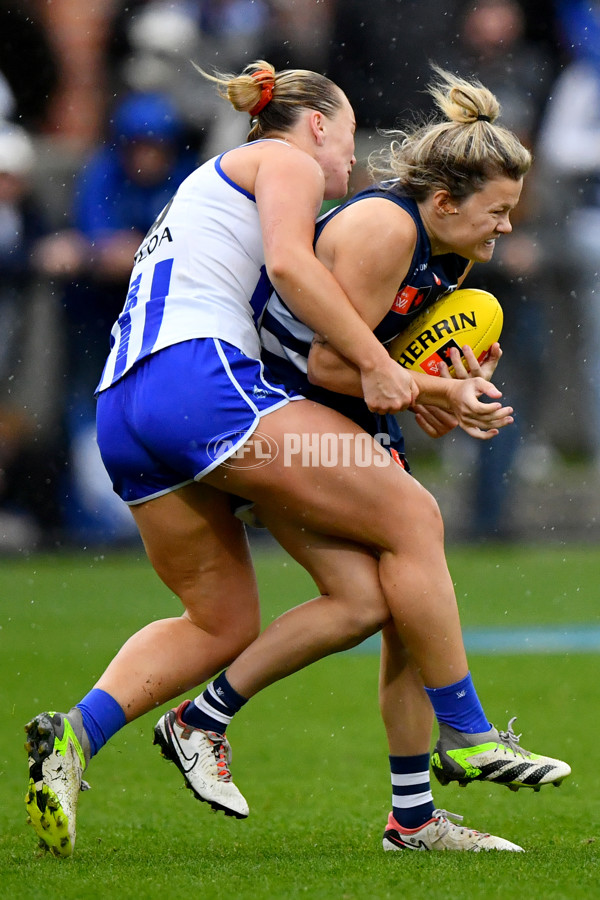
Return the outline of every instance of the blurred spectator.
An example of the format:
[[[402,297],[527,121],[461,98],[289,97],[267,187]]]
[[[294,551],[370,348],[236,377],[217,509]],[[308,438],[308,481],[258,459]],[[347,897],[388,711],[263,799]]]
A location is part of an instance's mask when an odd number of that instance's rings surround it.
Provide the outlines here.
[[[474,74],[497,96],[502,108],[502,124],[517,134],[522,141],[532,147],[556,68],[556,54],[549,52],[546,43],[528,38],[525,6],[518,0],[481,0],[476,4],[466,4],[459,18],[459,38],[450,49],[452,64],[457,71]],[[546,22],[552,21],[551,16],[545,15]]]
[[[430,59],[443,66],[448,64],[448,52],[455,34],[457,1],[441,4],[436,0],[371,0],[367,5],[361,0],[346,0],[336,4],[333,28],[331,56],[327,74],[347,93],[354,107],[359,129],[391,128],[406,116],[408,110],[431,110],[430,99],[424,90],[431,79]]]
[[[108,46],[110,68],[113,73],[113,90],[158,91],[166,93],[175,104],[187,132],[187,139],[195,151],[205,159],[245,140],[247,132],[246,123],[229,105],[221,101],[211,84],[200,77],[192,65],[192,61],[206,70],[237,71],[249,62],[264,54],[265,44],[271,34],[272,12],[270,0],[195,0],[129,0],[121,5],[113,20]]]
[[[59,488],[61,465],[61,349],[56,326],[57,310],[52,298],[42,290],[34,266],[36,248],[45,231],[44,219],[32,196],[31,182],[35,161],[33,143],[25,130],[15,125],[5,124],[0,127],[0,550],[23,550],[42,545],[51,546],[60,533]]]
[[[58,63],[46,30],[43,18],[38,12],[38,4],[33,0],[23,0],[18,4],[4,0],[0,0],[0,70],[14,97],[14,108],[6,116],[14,116],[20,125],[34,131],[43,129],[47,120],[47,113],[58,84]]]
[[[348,94],[355,108],[359,129],[391,128],[413,111],[431,112],[430,97],[423,91],[431,78],[430,60],[443,67],[453,67],[458,55],[485,56],[490,46],[492,56],[500,57],[493,45],[509,36],[505,63],[510,74],[515,52],[535,53],[531,59],[526,86],[536,78],[531,69],[543,54],[546,64],[551,57],[555,39],[555,4],[550,0],[522,0],[518,5],[518,40],[523,41],[522,48],[511,38],[503,17],[514,17],[513,11],[477,14],[488,4],[454,0],[444,3],[434,0],[347,0],[343,1],[334,4],[331,53],[327,72]],[[485,29],[480,35],[475,32],[479,28]],[[467,23],[470,12],[475,17]],[[542,81],[548,75],[541,71]]]
[[[561,238],[561,255],[570,263],[571,295],[568,299],[572,307],[569,317],[574,329],[579,327],[582,335],[582,370],[588,387],[585,407],[588,418],[588,436],[591,454],[600,468],[600,305],[599,273],[600,269],[600,3],[596,0],[560,3],[559,10],[563,45],[570,59],[554,85],[543,123],[538,148],[539,161],[546,166],[550,192],[552,220]]]
[[[105,59],[107,31],[114,0],[103,0],[99,2],[80,2],[73,0],[23,0],[18,4],[11,3],[11,15],[16,5],[28,9],[28,18],[33,19],[44,31],[46,42],[55,61],[55,80],[44,118],[44,130],[51,141],[61,146],[62,152],[77,153],[85,152],[99,138],[107,100]],[[39,98],[43,97],[48,89],[34,59],[17,42],[13,52],[20,54],[22,70],[39,79]]]
[[[361,0],[345,0],[334,5],[330,58],[326,73],[346,92],[352,103],[357,118],[356,151],[357,162],[351,177],[350,194],[369,184],[366,163],[369,153],[384,144],[376,130],[398,127],[408,117],[432,113],[431,96],[425,91],[432,75],[430,60],[447,67],[457,28],[456,23],[458,0],[442,4],[437,0],[371,0],[367,5]]]
[[[271,62],[276,69],[301,68],[324,72],[329,63],[334,15],[339,9],[339,0],[306,0],[300,3],[291,3],[287,0],[272,0],[273,20],[269,33],[265,59]]]
[[[171,101],[163,95],[151,93],[133,93],[118,103],[111,117],[112,143],[94,152],[77,176],[71,229],[59,232],[44,242],[39,253],[40,264],[49,275],[63,279],[68,368],[66,410],[71,472],[68,508],[72,530],[91,539],[112,539],[134,533],[129,515],[112,491],[95,446],[95,403],[93,394],[108,352],[110,330],[124,304],[134,254],[147,231],[182,181],[196,165],[195,157],[181,142],[181,122]]]

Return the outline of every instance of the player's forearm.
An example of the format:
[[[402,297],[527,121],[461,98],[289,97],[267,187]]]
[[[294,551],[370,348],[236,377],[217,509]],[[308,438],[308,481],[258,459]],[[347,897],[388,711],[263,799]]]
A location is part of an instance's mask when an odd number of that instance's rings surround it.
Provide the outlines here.
[[[311,383],[335,392],[352,396],[362,396],[362,382],[358,368],[342,357],[329,345],[316,337],[308,358],[308,378]]]
[[[339,354],[363,372],[369,372],[387,364],[387,352],[353,306],[331,273],[315,258],[287,259],[282,267],[273,266],[269,268],[269,276],[274,286],[294,314],[312,330],[326,339]]]
[[[451,399],[452,385],[452,380],[430,375],[423,373],[413,372],[414,378],[419,390],[418,403],[425,405],[430,405],[447,410],[453,410],[453,404]]]

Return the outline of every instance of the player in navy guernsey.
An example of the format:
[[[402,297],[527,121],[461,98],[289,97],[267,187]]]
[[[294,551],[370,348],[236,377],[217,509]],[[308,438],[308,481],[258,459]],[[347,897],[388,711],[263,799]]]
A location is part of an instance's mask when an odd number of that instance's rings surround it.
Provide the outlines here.
[[[473,133],[458,127],[451,139],[444,125],[423,128],[421,146],[412,148],[410,138],[391,149],[391,172],[402,176],[364,192],[318,222],[314,251],[340,282],[363,317],[383,341],[390,340],[429,304],[461,284],[471,263],[490,260],[498,237],[510,231],[509,214],[520,196],[515,177],[520,165],[503,141],[509,135],[489,128],[484,111],[476,128],[482,145],[488,138],[491,155],[464,174],[451,154],[457,152],[452,143],[476,145]],[[403,651],[394,628],[384,627],[380,687],[381,708],[388,735],[393,796],[392,809],[383,840],[385,849],[520,849],[504,840],[454,826],[445,814],[434,809],[429,780],[430,714],[420,687],[421,673],[408,661],[401,663]],[[261,324],[262,354],[271,375],[346,414],[372,434],[381,428],[381,421],[371,415],[361,399],[361,388],[356,369],[331,348],[326,329],[311,342],[312,334],[276,294],[271,296]],[[439,780],[467,782],[471,777],[508,782],[521,777],[526,754],[519,750],[503,752],[500,744],[516,745],[511,722],[507,731],[452,738],[452,731],[440,724],[440,738],[431,761]],[[273,681],[272,641],[266,639],[266,634],[247,650],[195,702],[202,717],[196,720],[201,727],[223,731],[249,694]],[[425,690],[437,713],[458,701],[475,713],[470,675],[439,691]],[[557,784],[571,771],[563,762],[529,755],[527,784],[548,777]],[[457,118],[467,115],[458,101],[471,92],[463,81],[452,94]],[[459,348],[450,349],[450,358],[460,378],[470,377],[460,363]],[[471,374],[485,374],[472,353],[464,352]],[[425,406],[417,414],[422,424],[438,434]],[[499,157],[503,158],[503,179],[489,179]],[[444,145],[438,157],[431,146],[436,134]],[[288,646],[284,665],[289,672],[295,665]],[[498,345],[487,369],[492,372],[499,357]],[[407,720],[398,722],[398,709],[411,710]],[[464,756],[459,744],[471,744]]]
[[[399,284],[391,306],[372,330],[383,344],[389,343],[420,313],[443,296],[457,288],[464,278],[470,265],[469,260],[452,252],[432,257],[431,243],[421,218],[418,206],[414,199],[402,195],[401,186],[397,180],[372,186],[358,193],[344,204],[318,218],[315,231],[315,247],[318,256],[319,238],[338,214],[364,199],[376,197],[395,204],[408,213],[416,227],[416,242],[408,272]],[[381,436],[380,441],[408,469],[401,429],[395,417],[391,415],[381,416],[370,412],[362,398],[348,396],[312,384],[307,377],[308,360],[314,333],[293,314],[279,295],[273,292],[263,314],[260,331],[263,357],[272,375],[309,398],[323,403],[346,415],[372,436]]]

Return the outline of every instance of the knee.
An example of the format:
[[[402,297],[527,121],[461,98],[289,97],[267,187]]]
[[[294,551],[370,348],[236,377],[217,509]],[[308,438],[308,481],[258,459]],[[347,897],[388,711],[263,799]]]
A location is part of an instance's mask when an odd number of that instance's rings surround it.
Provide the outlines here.
[[[444,535],[444,524],[440,508],[434,496],[424,489],[423,492],[424,496],[422,502],[422,507],[421,511],[422,517],[422,527],[434,537],[443,541]]]
[[[444,537],[444,525],[440,508],[434,496],[415,481],[413,492],[402,502],[390,503],[386,529],[390,544],[397,551],[415,553],[415,544],[424,542],[429,546],[436,544],[443,545]]]
[[[202,608],[188,607],[183,615],[204,635],[209,635],[220,645],[222,652],[230,663],[245,650],[260,635],[260,615],[258,602],[255,604],[249,603],[234,610],[230,609],[223,613],[217,612],[212,608],[212,615]]]
[[[343,622],[343,627],[345,638],[345,649],[356,646],[369,637],[379,632],[390,619],[390,611],[381,592],[370,596],[359,589],[352,594],[352,602],[347,597],[341,600],[344,609]]]
[[[253,618],[249,617],[247,620],[233,624],[227,633],[228,637],[228,642],[231,648],[231,654],[230,663],[236,658],[249,646],[257,639],[260,633],[260,621],[258,616]]]

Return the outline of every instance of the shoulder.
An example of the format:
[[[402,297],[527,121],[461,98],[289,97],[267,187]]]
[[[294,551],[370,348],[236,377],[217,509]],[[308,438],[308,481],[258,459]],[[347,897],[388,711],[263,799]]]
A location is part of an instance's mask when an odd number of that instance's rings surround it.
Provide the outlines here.
[[[417,230],[414,222],[408,213],[397,205],[379,197],[366,197],[360,201],[345,205],[324,229],[317,242],[317,251],[321,259],[331,261],[338,272],[352,273],[352,277],[370,284],[370,292],[374,291],[374,284],[384,295],[384,309],[390,306],[389,294],[404,278],[411,264],[417,243]]]
[[[279,140],[272,139],[258,142],[253,146],[259,165],[270,171],[283,171],[287,173],[299,173],[304,177],[309,174],[319,179],[324,179],[323,171],[317,160],[304,150]]]
[[[325,234],[329,231],[332,236],[335,230],[338,234],[344,233],[345,238],[358,244],[371,245],[372,240],[379,254],[383,252],[404,253],[413,252],[417,241],[417,228],[413,219],[406,210],[383,195],[383,194],[366,196],[341,208],[323,230]]]
[[[311,183],[315,185],[316,190],[323,191],[324,175],[318,163],[309,154],[282,141],[265,140],[239,147],[225,153],[221,159],[221,166],[226,175],[252,193],[256,193],[255,188],[268,186],[269,183],[281,186],[284,181],[291,186],[301,182],[308,187]]]

